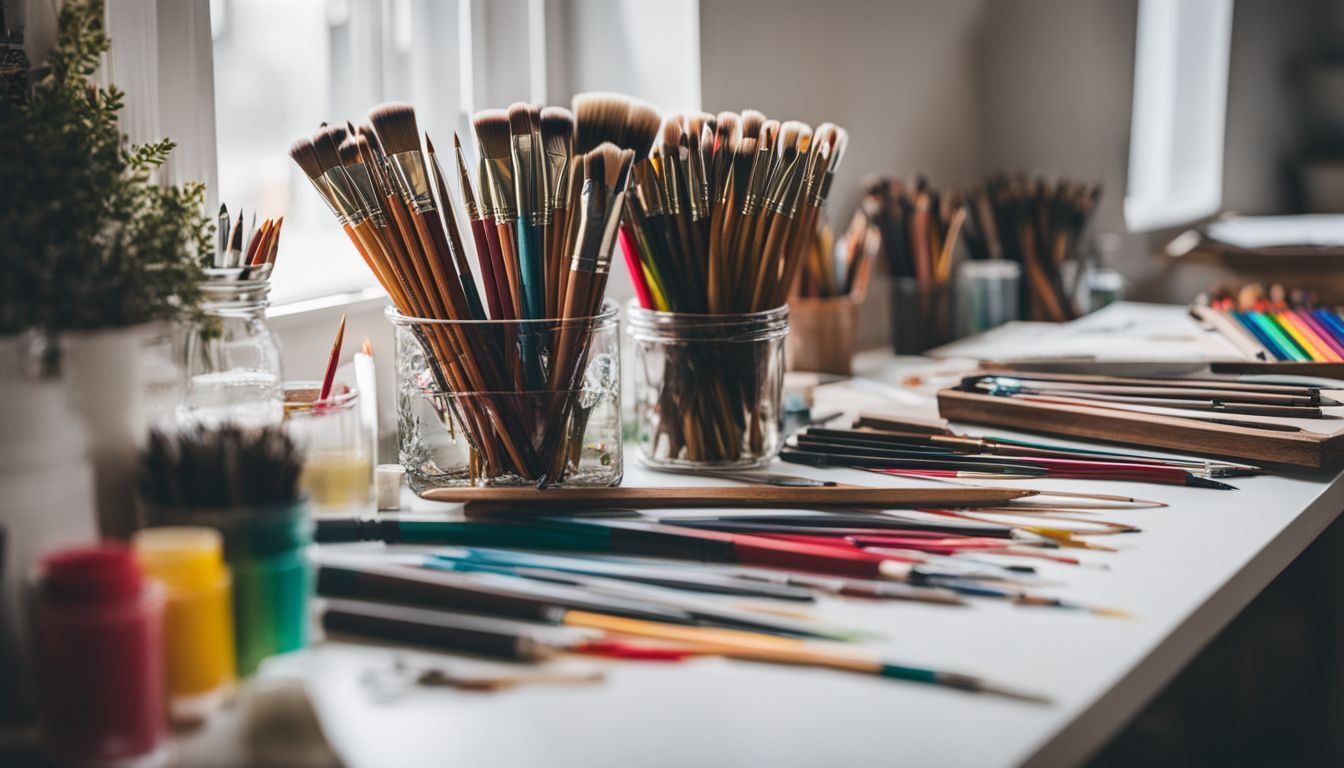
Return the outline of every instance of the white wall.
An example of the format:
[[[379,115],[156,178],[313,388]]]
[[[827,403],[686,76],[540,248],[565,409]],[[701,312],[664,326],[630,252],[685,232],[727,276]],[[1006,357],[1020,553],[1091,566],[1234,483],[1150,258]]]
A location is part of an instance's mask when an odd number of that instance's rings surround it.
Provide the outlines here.
[[[859,199],[859,180],[868,173],[910,174],[921,170],[939,185],[961,185],[975,180],[981,169],[976,129],[979,118],[973,68],[976,24],[986,4],[980,0],[944,0],[936,3],[913,0],[840,0],[824,3],[784,0],[762,4],[748,0],[703,0],[700,9],[703,103],[707,111],[758,109],[778,119],[799,119],[814,125],[828,120],[844,126],[850,133],[849,151],[836,179],[829,208],[832,225],[845,226]],[[886,281],[875,278],[861,316],[860,345],[883,345],[888,335]]]

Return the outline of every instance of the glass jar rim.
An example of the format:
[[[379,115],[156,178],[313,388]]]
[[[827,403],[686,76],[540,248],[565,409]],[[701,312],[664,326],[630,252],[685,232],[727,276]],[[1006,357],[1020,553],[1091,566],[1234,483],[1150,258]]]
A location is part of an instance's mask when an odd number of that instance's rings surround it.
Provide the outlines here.
[[[601,310],[597,315],[571,318],[511,319],[443,319],[415,317],[404,315],[392,304],[386,306],[384,313],[390,322],[400,327],[408,327],[420,325],[432,325],[478,327],[482,326],[555,328],[570,324],[578,325],[595,321],[598,327],[606,327],[612,324],[618,319],[620,305],[608,297],[603,302]]]
[[[290,390],[305,391],[315,390],[320,394],[321,382],[314,380],[283,381],[282,388],[284,395],[283,407],[286,414],[297,412],[301,413],[315,411],[319,406],[326,408],[348,409],[354,407],[358,403],[359,391],[356,387],[350,386],[343,392],[329,394],[325,400],[315,397],[311,400],[290,400]]]
[[[627,322],[629,335],[648,340],[672,340],[680,336],[683,341],[761,341],[781,337],[789,331],[789,307],[787,303],[774,308],[757,312],[718,314],[664,312],[639,306],[636,299],[632,299],[627,306]]]

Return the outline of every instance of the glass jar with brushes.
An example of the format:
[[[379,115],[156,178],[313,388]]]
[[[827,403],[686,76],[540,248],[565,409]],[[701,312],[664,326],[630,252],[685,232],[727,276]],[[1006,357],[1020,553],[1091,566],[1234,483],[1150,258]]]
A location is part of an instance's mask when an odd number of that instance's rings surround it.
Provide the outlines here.
[[[661,312],[642,308],[632,302],[628,309],[629,333],[633,340],[633,387],[640,459],[650,466],[676,468],[711,467],[741,468],[765,466],[779,453],[783,440],[784,340],[789,331],[789,305],[759,312],[719,315]]]
[[[358,514],[368,509],[372,485],[373,435],[361,416],[359,391],[347,386],[339,387],[324,399],[320,399],[321,381],[286,382],[284,409],[288,434],[303,455],[303,468],[300,483],[310,498],[315,515]]]
[[[620,412],[620,366],[617,305],[607,300],[597,316],[546,320],[455,321],[405,317],[390,306],[386,313],[396,330],[397,408],[400,463],[405,467],[409,486],[418,493],[436,487],[495,485],[618,486],[623,476]],[[521,382],[513,390],[486,382]]]
[[[187,376],[187,392],[178,412],[178,424],[183,425],[200,424],[210,426],[228,423],[256,427],[281,423],[284,413],[283,373],[280,347],[266,322],[265,313],[269,305],[269,269],[261,266],[262,278],[248,273],[249,268],[214,268],[205,270],[208,279],[202,285],[202,316],[188,328],[185,349]]]

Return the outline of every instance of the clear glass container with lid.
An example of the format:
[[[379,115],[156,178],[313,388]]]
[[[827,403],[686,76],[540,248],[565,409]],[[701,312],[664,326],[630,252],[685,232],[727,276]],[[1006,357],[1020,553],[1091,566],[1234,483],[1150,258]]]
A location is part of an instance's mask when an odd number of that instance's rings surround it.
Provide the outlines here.
[[[227,422],[250,428],[278,424],[284,417],[284,398],[281,350],[267,323],[265,314],[269,304],[270,283],[263,279],[249,279],[237,269],[206,269],[207,279],[202,286],[201,317],[189,327],[185,345],[187,389],[184,401],[177,412],[180,425],[202,424],[210,427]]]

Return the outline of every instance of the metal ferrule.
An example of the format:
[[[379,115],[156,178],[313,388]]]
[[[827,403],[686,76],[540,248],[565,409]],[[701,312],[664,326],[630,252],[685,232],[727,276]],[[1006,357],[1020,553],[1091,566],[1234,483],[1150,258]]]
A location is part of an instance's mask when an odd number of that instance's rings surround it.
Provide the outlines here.
[[[494,209],[494,200],[485,159],[481,157],[478,161],[478,189],[480,197],[479,202],[479,212],[482,217],[489,217],[493,219]]]
[[[342,222],[355,226],[363,223],[366,218],[360,199],[343,167],[336,166],[326,170],[320,178],[321,185],[326,186],[328,199]]]
[[[808,178],[808,186],[805,193],[805,198],[810,206],[819,208],[825,201],[829,186],[829,179],[834,176],[828,169],[830,158],[828,154],[819,151],[815,156],[812,165],[812,170]]]
[[[517,219],[518,211],[514,194],[514,182],[512,164],[507,156],[502,158],[482,158],[490,185],[491,200],[493,205],[492,216],[498,223],[510,223]]]
[[[707,193],[704,177],[704,169],[700,162],[699,152],[687,152],[681,159],[687,182],[688,204],[692,221],[700,221],[707,217],[707,207],[701,193]]]
[[[570,263],[570,271],[596,273],[599,260],[599,251],[605,227],[605,197],[603,185],[592,179],[584,181],[580,199],[583,210]]]
[[[601,239],[598,250],[594,273],[599,274],[605,274],[609,271],[626,195],[626,190],[622,190],[610,196],[606,207]]]
[[[317,178],[309,177],[310,182],[319,195],[328,206],[333,214],[342,225],[347,222],[344,216],[332,200],[332,196],[324,181],[319,177]],[[223,249],[227,252],[227,243],[225,243]],[[227,229],[225,229],[225,235],[227,240]]]
[[[394,172],[393,176],[401,188],[401,193],[409,208],[417,214],[437,210],[433,196],[429,173],[422,154],[417,149],[390,155],[388,161]]]
[[[748,178],[746,193],[743,201],[742,216],[754,216],[760,209],[762,198],[769,173],[769,155],[762,151],[758,151],[756,157],[752,163]]]
[[[380,201],[375,188],[375,183],[368,167],[362,162],[346,167],[346,172],[356,192],[362,200],[364,210],[377,227],[381,229],[386,227],[387,221],[381,207]]]
[[[766,196],[765,208],[769,212],[782,213],[787,203],[788,194],[796,179],[799,162],[799,155],[795,155],[788,163],[780,168],[779,172],[771,180],[771,184]]]
[[[549,223],[555,209],[563,209],[568,207],[569,168],[570,164],[568,156],[562,153],[547,153],[545,166],[546,170],[545,183],[547,192],[546,197],[546,218]]]
[[[634,164],[634,173],[638,199],[646,216],[662,216],[665,211],[661,196],[661,185],[655,173],[651,159],[646,159]]]
[[[513,136],[511,140],[511,150],[515,172],[514,185],[515,198],[520,208],[520,215],[525,219],[524,223],[530,226],[537,226],[544,223],[545,215],[545,204],[542,198],[542,180],[537,177],[536,171],[540,167],[536,153],[536,145],[531,134]]]
[[[677,158],[665,156],[660,156],[661,180],[663,184],[664,202],[666,212],[673,217],[681,214],[680,197],[679,163]]]

